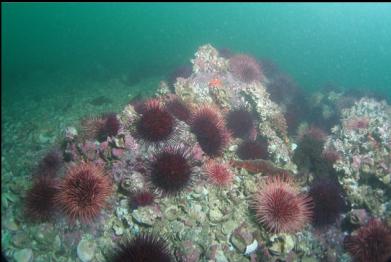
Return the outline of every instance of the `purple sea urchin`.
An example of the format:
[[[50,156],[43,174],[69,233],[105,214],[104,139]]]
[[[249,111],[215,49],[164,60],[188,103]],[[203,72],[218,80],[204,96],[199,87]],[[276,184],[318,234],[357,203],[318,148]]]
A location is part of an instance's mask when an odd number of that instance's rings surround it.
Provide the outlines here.
[[[166,106],[167,106],[168,111],[178,119],[182,121],[186,122],[190,119],[191,115],[191,111],[184,101],[179,98],[175,96],[168,101]]]
[[[38,166],[37,175],[42,175],[55,176],[56,172],[60,169],[64,162],[62,153],[61,151],[57,149],[52,149],[54,150],[49,151],[40,162]]]
[[[149,178],[151,185],[160,191],[164,194],[169,195],[175,195],[179,193],[188,186],[191,181],[192,177],[193,169],[193,162],[190,158],[189,154],[184,148],[174,147],[167,147],[156,153],[153,157],[148,166],[149,172]]]
[[[113,262],[169,262],[174,261],[168,243],[163,239],[154,235],[150,234],[143,233],[136,237],[131,240],[126,242],[119,245],[119,249],[112,259]]]
[[[267,143],[266,141],[262,139],[262,140],[251,141],[247,140],[242,142],[238,147],[237,152],[238,157],[242,160],[266,159],[268,158]]]
[[[191,130],[196,136],[198,142],[202,150],[208,155],[212,157],[215,157],[220,155],[225,147],[228,145],[230,138],[230,134],[225,126],[224,120],[219,113],[218,109],[208,105],[204,105],[195,110],[192,117],[190,121],[190,126]]]
[[[39,176],[34,182],[32,187],[29,190],[26,195],[25,204],[25,211],[26,215],[30,220],[34,221],[45,222],[49,221],[52,217],[54,213],[55,209],[55,203],[54,199],[59,190],[58,181],[48,176]]]
[[[226,117],[227,128],[229,129],[234,137],[247,138],[254,127],[254,121],[253,117],[249,111],[244,107],[240,107],[238,108],[233,110],[229,112],[228,113]]]
[[[389,226],[377,219],[371,219],[367,225],[363,226],[357,231],[356,235],[348,236],[344,239],[344,247],[349,253],[353,257],[354,261],[365,262],[369,261],[374,262],[386,262],[390,261],[391,257],[391,229]]]
[[[260,66],[255,59],[247,55],[236,55],[232,57],[231,57],[229,61],[229,68],[233,75],[235,76],[242,81],[246,83],[250,83],[254,81],[259,81],[262,79],[263,75]]]
[[[313,200],[314,205],[312,222],[315,227],[322,227],[334,223],[345,206],[345,204],[340,187],[337,181],[333,181],[330,179],[320,179],[311,185],[309,193]]]
[[[148,142],[152,142],[153,143],[168,140],[173,133],[175,125],[175,120],[173,117],[161,103],[158,99],[152,99],[145,102],[145,108],[143,111],[142,115],[138,120],[136,124],[136,136]]]

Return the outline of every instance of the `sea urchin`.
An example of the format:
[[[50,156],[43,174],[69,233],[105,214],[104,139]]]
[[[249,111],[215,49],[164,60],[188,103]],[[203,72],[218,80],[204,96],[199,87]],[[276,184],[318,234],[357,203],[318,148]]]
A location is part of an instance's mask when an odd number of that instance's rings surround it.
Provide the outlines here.
[[[105,173],[104,168],[101,166],[90,163],[83,163],[70,168],[60,186],[60,190],[56,197],[56,201],[60,204],[62,210],[72,221],[79,219],[83,222],[87,223],[91,221],[99,214],[100,210],[104,207],[111,192],[111,181]]]
[[[266,159],[268,158],[267,143],[264,139],[260,139],[259,140],[253,141],[248,140],[244,141],[239,145],[237,150],[236,152],[238,156],[241,160],[249,160],[262,159]]]
[[[142,191],[135,192],[131,195],[130,200],[130,204],[131,208],[136,208],[149,205],[153,203],[154,199],[154,194],[148,191],[144,190]]]
[[[202,150],[208,155],[212,157],[219,156],[227,145],[230,138],[230,134],[225,126],[224,120],[219,113],[219,110],[211,106],[205,105],[198,108],[194,113],[191,118],[190,123],[191,130],[196,136],[198,142]]]
[[[322,227],[334,223],[339,216],[339,214],[344,210],[345,204],[340,187],[337,181],[334,181],[330,179],[323,178],[317,180],[312,184],[310,189],[309,194],[313,200],[314,205],[312,222],[315,227]]]
[[[344,242],[344,247],[350,254],[354,259],[354,261],[367,262],[365,261],[378,262],[385,262],[390,261],[391,257],[391,229],[389,226],[377,219],[371,219],[368,224],[362,227],[358,230],[354,236],[349,236],[345,237]]]
[[[233,110],[229,112],[228,113],[226,117],[227,127],[232,133],[234,137],[247,138],[254,127],[254,121],[253,117],[249,111],[244,107],[240,107],[238,108]]]
[[[222,164],[217,162],[213,160],[209,160],[204,166],[205,172],[207,175],[210,181],[215,185],[220,186],[224,186],[228,185],[232,182],[233,178],[233,175],[229,169],[228,165]]]
[[[260,186],[258,190],[255,194],[251,204],[256,213],[256,216],[259,222],[264,225],[267,229],[273,233],[278,233],[282,232],[291,233],[296,232],[303,228],[308,221],[309,223],[312,214],[311,209],[312,206],[310,197],[299,193],[298,190],[291,177],[287,176],[269,176]]]
[[[127,242],[120,244],[118,252],[114,256],[112,260],[114,262],[129,262],[127,261],[136,262],[168,262],[173,261],[172,255],[168,243],[164,239],[151,234],[143,233],[138,236]]]
[[[175,125],[175,120],[174,118],[161,103],[158,99],[152,99],[145,102],[145,108],[141,116],[136,123],[136,136],[148,142],[156,143],[157,142],[168,140],[173,133]]]
[[[184,101],[177,97],[172,97],[167,103],[167,107],[168,111],[178,119],[182,121],[187,122],[189,119],[191,115],[191,111],[190,110]]]
[[[166,147],[154,155],[148,166],[149,172],[149,178],[151,185],[163,193],[167,195],[174,195],[180,192],[191,182],[193,170],[193,162],[190,158],[188,151],[181,147]]]
[[[38,175],[42,175],[55,176],[56,172],[60,169],[64,162],[62,153],[61,151],[57,149],[52,149],[54,150],[49,151],[40,162],[38,167],[37,174]]]
[[[262,79],[263,75],[260,66],[255,59],[247,55],[236,55],[232,57],[231,57],[229,61],[229,68],[233,75],[235,76],[242,81],[246,83],[250,83],[254,81],[259,81]]]
[[[50,220],[54,214],[55,208],[55,202],[54,200],[59,188],[58,185],[58,181],[48,176],[39,176],[34,182],[33,186],[29,190],[26,195],[25,206],[25,212],[28,218],[32,221],[46,222]]]
[[[103,116],[103,120],[104,120],[103,124],[99,130],[97,135],[97,139],[100,143],[104,141],[109,137],[117,135],[118,132],[120,128],[120,123],[115,113],[108,113]]]

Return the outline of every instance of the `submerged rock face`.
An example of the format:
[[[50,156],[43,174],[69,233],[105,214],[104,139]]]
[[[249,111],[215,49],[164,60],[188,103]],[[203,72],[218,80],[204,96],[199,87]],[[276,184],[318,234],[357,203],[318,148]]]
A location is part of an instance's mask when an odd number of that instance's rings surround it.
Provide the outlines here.
[[[326,142],[325,149],[335,149],[340,157],[334,164],[334,168],[343,173],[338,178],[354,208],[367,208],[373,215],[384,217],[391,217],[391,201],[388,196],[391,192],[391,108],[385,101],[379,102],[373,99],[363,98],[347,109],[342,110],[341,124],[332,128],[332,134]]]
[[[202,103],[214,103],[225,111],[230,110],[240,105],[246,104],[259,120],[255,132],[262,134],[267,140],[269,145],[268,150],[271,153],[273,160],[280,164],[287,165],[291,164],[290,154],[291,152],[287,135],[287,130],[286,122],[281,109],[278,105],[271,100],[265,86],[267,79],[264,78],[260,81],[252,81],[248,83],[242,81],[233,75],[229,70],[229,60],[219,57],[216,49],[210,45],[204,45],[199,48],[192,61],[193,65],[193,73],[188,79],[179,78],[175,85],[176,94],[185,101],[195,104]]]
[[[147,230],[156,230],[159,234],[166,235],[175,249],[173,253],[181,261],[204,261],[209,258],[214,261],[243,261],[254,260],[261,250],[266,253],[269,249],[281,257],[286,256],[292,249],[293,238],[272,239],[265,229],[256,224],[249,213],[249,197],[257,190],[257,183],[266,176],[293,174],[295,167],[291,160],[291,147],[287,133],[287,125],[281,107],[270,99],[267,87],[268,82],[266,77],[250,77],[251,81],[244,81],[230,70],[230,60],[222,57],[214,47],[208,44],[199,48],[191,61],[193,65],[191,74],[186,77],[178,77],[174,84],[175,94],[170,93],[169,88],[162,82],[154,97],[164,108],[175,95],[189,110],[188,118],[192,119],[198,107],[207,106],[214,109],[209,120],[224,132],[211,132],[211,128],[202,128],[196,133],[191,127],[193,122],[173,116],[173,139],[156,143],[142,139],[137,132],[137,124],[145,113],[145,101],[127,105],[116,117],[118,121],[118,129],[114,134],[98,140],[92,136],[82,137],[75,128],[68,128],[65,133],[66,168],[85,162],[104,167],[113,184],[114,192],[110,200],[110,205],[101,210],[89,227],[73,226],[66,227],[68,238],[59,233],[59,238],[70,244],[65,256],[77,256],[82,262],[101,261],[122,238],[133,237]],[[194,168],[188,183],[178,195],[167,195],[153,187],[149,163],[167,145],[186,148],[185,153]],[[234,138],[226,129],[227,113],[241,107],[246,109],[252,124],[243,135]],[[265,157],[269,160],[258,159],[239,161],[236,148],[244,141],[256,141],[258,136],[265,140]],[[217,163],[215,173],[220,175],[231,171],[226,182],[212,183],[205,171],[206,164],[212,158]],[[143,206],[131,207],[131,196],[141,191],[147,191],[154,195],[154,204]],[[158,166],[171,177],[179,170],[174,168],[178,163],[167,168],[168,160]],[[207,145],[213,147],[212,139],[218,141],[214,144],[223,144],[218,154],[208,154]],[[32,253],[31,249],[17,255],[31,260]],[[174,183],[168,179],[163,186],[170,186]],[[92,233],[93,238],[85,237],[86,232]],[[256,66],[256,60],[251,58],[251,63]],[[158,129],[162,125],[147,125],[154,127]],[[60,231],[57,227],[52,232]]]

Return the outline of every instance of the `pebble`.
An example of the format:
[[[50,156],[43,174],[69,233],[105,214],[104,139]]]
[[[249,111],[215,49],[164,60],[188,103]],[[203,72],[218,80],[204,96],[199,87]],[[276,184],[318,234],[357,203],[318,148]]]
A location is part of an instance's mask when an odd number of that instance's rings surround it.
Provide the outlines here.
[[[295,241],[293,237],[291,235],[282,233],[284,234],[274,235],[270,238],[270,240],[272,244],[270,248],[269,247],[269,252],[273,254],[274,255],[285,255],[289,253],[294,247],[295,245]]]
[[[169,220],[170,221],[174,220],[178,217],[181,212],[179,208],[175,206],[171,206],[167,208],[164,213],[165,214],[165,218]]]
[[[29,239],[25,232],[21,231],[18,231],[13,237],[12,241],[15,246],[17,247],[21,247],[26,246],[26,245],[29,241]]]
[[[227,221],[227,222],[223,224],[222,228],[222,232],[227,235],[230,235],[232,232],[237,226],[237,222],[232,220],[231,220]]]
[[[113,229],[115,233],[115,235],[119,236],[123,234],[124,233],[123,226],[120,222],[116,222],[115,224],[114,222]]]
[[[90,240],[82,239],[79,243],[77,247],[77,254],[79,258],[82,262],[88,262],[92,260],[95,254],[96,244]]]
[[[28,248],[20,250],[19,250],[14,253],[13,258],[14,258],[16,262],[32,262],[33,260],[33,253],[32,249]]]
[[[228,262],[228,260],[225,256],[223,251],[219,249],[219,251],[218,249],[216,253],[215,260],[217,262]]]
[[[213,208],[215,209],[210,209],[209,216],[210,220],[213,222],[218,222],[222,220],[223,219],[223,215],[221,211],[219,209]]]
[[[18,230],[19,227],[18,226],[15,222],[13,218],[9,219],[6,219],[4,225],[6,228],[12,231],[14,231]]]
[[[251,254],[255,251],[256,251],[258,247],[258,243],[257,240],[254,240],[253,243],[247,246],[244,254],[247,256]]]
[[[146,225],[151,226],[154,224],[158,216],[158,214],[148,207],[142,207],[137,209],[132,212],[132,216],[133,218],[137,223]]]

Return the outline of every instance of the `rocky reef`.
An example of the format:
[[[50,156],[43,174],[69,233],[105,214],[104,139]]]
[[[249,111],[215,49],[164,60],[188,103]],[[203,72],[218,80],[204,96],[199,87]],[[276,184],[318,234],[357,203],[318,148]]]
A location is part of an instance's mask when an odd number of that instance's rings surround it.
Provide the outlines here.
[[[343,172],[343,175],[339,176],[339,180],[350,200],[354,208],[365,208],[369,210],[372,215],[378,216],[386,218],[391,216],[391,160],[390,156],[391,150],[391,107],[385,102],[379,102],[373,99],[366,98],[362,98],[351,107],[342,110],[341,123],[331,129],[332,133],[325,144],[325,148],[335,150],[339,156],[334,165],[335,169]]]
[[[274,85],[254,58],[242,53],[225,58],[210,43],[199,47],[192,60],[192,72],[169,83],[161,82],[152,98],[127,104],[120,112],[85,119],[65,129],[56,146],[62,152],[45,156],[32,176],[32,183],[23,189],[30,214],[44,213],[45,222],[28,224],[20,203],[15,220],[10,212],[3,216],[4,230],[2,237],[7,256],[17,261],[120,261],[124,257],[140,256],[146,261],[158,257],[167,261],[349,261],[349,255],[342,250],[345,233],[341,227],[342,220],[357,221],[353,213],[366,209],[372,217],[390,218],[391,142],[391,110],[386,103],[364,98],[342,111],[341,123],[333,128],[324,145],[325,151],[337,155],[334,167],[338,174],[338,180],[354,209],[339,217],[339,208],[327,229],[318,230],[311,226],[313,205],[309,187],[311,174],[301,174],[292,159],[296,145],[293,137],[289,136],[283,107],[271,100],[268,90]],[[238,149],[243,145],[253,148],[255,157],[249,151],[245,159],[241,159]],[[14,194],[2,194],[2,203],[9,206]],[[54,198],[39,204],[35,200],[44,199],[47,194]],[[366,220],[355,225],[363,225]]]

